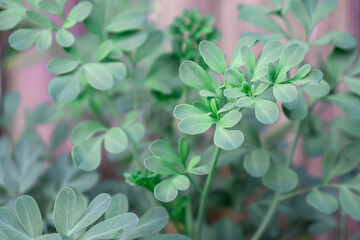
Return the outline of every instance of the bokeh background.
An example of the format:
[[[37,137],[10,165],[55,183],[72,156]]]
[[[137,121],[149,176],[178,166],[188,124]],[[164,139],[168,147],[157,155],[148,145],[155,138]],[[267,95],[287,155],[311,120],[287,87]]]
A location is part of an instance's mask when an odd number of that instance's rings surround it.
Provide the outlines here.
[[[54,47],[47,51],[43,52],[33,49],[23,52],[15,52],[11,50],[7,42],[9,32],[0,33],[1,48],[0,49],[1,93],[10,90],[14,90],[19,91],[22,97],[20,107],[15,117],[14,126],[15,137],[21,133],[24,123],[24,112],[33,108],[40,103],[52,101],[48,94],[48,84],[53,76],[47,72],[46,67],[47,63],[54,54],[58,54],[61,50]],[[240,4],[262,4],[269,5],[267,0],[152,0],[150,6],[152,13],[149,17],[149,21],[153,21],[159,29],[167,29],[175,17],[182,14],[182,10],[197,7],[202,14],[211,14],[215,16],[217,20],[216,25],[223,34],[218,44],[225,54],[229,61],[236,44],[243,32],[267,32],[253,26],[249,23],[241,22],[238,17],[238,10],[237,6]],[[360,40],[360,0],[339,0],[339,6],[331,15],[320,23],[316,28],[310,39],[315,39],[327,32],[337,30],[350,32]],[[295,156],[295,163],[299,165],[304,165],[312,175],[321,176],[321,159],[311,159],[301,154],[301,148],[299,148]],[[46,143],[49,139],[53,126],[49,124],[42,124],[37,130]],[[322,117],[325,121],[334,117],[340,113],[337,108],[329,108]],[[360,228],[359,224],[348,219],[347,231],[353,233],[357,232]],[[77,25],[71,31],[77,35],[81,35],[85,29],[81,26]],[[295,27],[293,32],[298,33],[302,31],[300,26],[293,18],[290,23]],[[71,148],[71,144],[69,141],[58,150],[59,152],[68,152]],[[69,11],[73,5],[77,3],[77,0],[70,0],[66,7]],[[315,61],[315,54],[309,53],[310,62]],[[327,52],[325,50],[322,57],[326,57]],[[284,121],[286,119],[280,119],[278,122]],[[325,239],[324,235],[318,239]]]

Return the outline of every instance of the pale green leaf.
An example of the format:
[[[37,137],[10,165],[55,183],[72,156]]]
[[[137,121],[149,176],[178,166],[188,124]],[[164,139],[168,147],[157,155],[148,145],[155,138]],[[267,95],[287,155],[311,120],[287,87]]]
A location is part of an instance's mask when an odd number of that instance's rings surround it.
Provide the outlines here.
[[[81,169],[85,171],[90,171],[94,170],[100,165],[101,159],[101,144],[103,139],[103,135],[102,135],[91,139],[83,141],[74,145],[71,152],[72,157],[77,166]]]
[[[331,214],[335,212],[338,208],[338,202],[336,198],[332,195],[331,194],[320,191],[316,188],[315,188],[307,195],[306,200],[308,204],[324,214]]]
[[[42,219],[41,215],[40,210],[36,202],[32,197],[25,195],[18,198],[17,199],[15,203],[15,210],[18,218],[20,222],[30,237],[34,238],[38,237],[42,235]]]
[[[76,125],[71,134],[71,140],[73,144],[76,144],[81,142],[87,140],[96,133],[100,132],[104,132],[108,129],[96,121],[85,121]]]
[[[226,66],[225,57],[221,50],[213,43],[209,41],[202,41],[199,46],[199,50],[202,57],[206,63],[211,69],[220,74],[224,75],[226,70]]]
[[[62,74],[70,72],[74,70],[80,63],[80,61],[74,59],[64,58],[54,58],[50,60],[47,66],[47,70],[51,73],[56,74]]]
[[[277,84],[274,86],[273,93],[275,98],[281,102],[286,103],[291,102],[295,100],[297,96],[297,90],[295,86],[291,84]]]
[[[271,189],[280,193],[283,193],[288,192],[292,190],[297,186],[298,182],[298,177],[296,173],[291,169],[287,167],[280,165],[275,164],[271,164],[270,168],[266,174],[263,178],[263,184]]]
[[[217,124],[214,136],[214,144],[219,147],[223,149],[228,151],[238,149],[236,148],[240,147],[244,140],[244,135],[241,131],[235,130],[230,130],[222,128],[219,124],[218,126]]]
[[[104,146],[107,151],[114,154],[122,152],[125,150],[128,144],[128,139],[126,133],[119,127],[114,127],[109,130],[108,130],[104,136]]]
[[[265,124],[272,124],[276,122],[279,116],[279,109],[275,103],[271,101],[262,99],[255,99],[255,115],[257,119],[261,122]]]
[[[188,60],[186,60],[181,64],[179,72],[181,80],[188,86],[194,89],[199,91],[205,89],[215,93],[215,89],[214,84],[212,80],[203,68],[196,63]]]
[[[85,75],[90,85],[95,88],[99,90],[106,90],[112,87],[114,82],[112,75],[105,67],[100,64],[94,63],[89,63],[85,65],[84,66]]]
[[[245,156],[244,163],[244,167],[245,169],[251,176],[256,177],[260,177],[264,176],[267,172],[269,168],[270,164],[270,156],[268,152],[266,150],[262,149],[255,149]]]
[[[146,15],[142,12],[141,12],[134,10],[128,10],[121,13],[112,20],[105,28],[106,31],[113,32],[121,32],[131,30],[138,29],[146,19]]]

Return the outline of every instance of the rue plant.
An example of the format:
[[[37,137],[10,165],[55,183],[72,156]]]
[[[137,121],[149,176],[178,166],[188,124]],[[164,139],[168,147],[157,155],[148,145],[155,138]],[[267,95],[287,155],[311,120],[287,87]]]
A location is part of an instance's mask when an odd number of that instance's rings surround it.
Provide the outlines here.
[[[19,138],[11,123],[21,101],[20,93],[9,91],[2,96],[0,125],[3,135],[0,140],[0,239],[38,240],[115,239],[185,240],[240,239],[289,239],[296,236],[308,238],[313,234],[334,232],[337,239],[357,239],[360,235],[348,236],[344,226],[351,220],[360,221],[360,176],[356,169],[359,164],[360,64],[357,54],[357,40],[350,33],[335,31],[313,40],[312,33],[317,24],[334,11],[338,4],[336,0],[268,0],[272,7],[260,5],[239,5],[239,18],[270,32],[266,34],[244,33],[235,47],[232,56],[226,56],[216,44],[221,34],[214,26],[215,18],[209,15],[202,16],[197,9],[186,10],[170,25],[168,37],[148,16],[153,10],[153,1],[83,0],[65,12],[66,0],[1,0],[0,5],[4,10],[0,12],[0,30],[14,29],[8,37],[9,46],[19,51],[29,49],[29,55],[46,50],[51,57],[46,70],[54,75],[48,86],[49,95],[56,102],[41,104],[25,114],[25,126]],[[299,157],[321,158],[322,172],[321,178],[312,177],[307,169],[293,163]],[[55,125],[49,141],[44,142],[34,128],[46,122]],[[336,108],[344,113],[328,121],[321,119],[325,109]],[[58,156],[55,152],[69,137],[72,143],[71,153]],[[86,27],[83,33],[75,37],[72,30],[78,23]],[[302,26],[300,32],[289,23],[290,15]],[[280,214],[289,223],[286,228],[280,227]],[[328,44],[332,52],[324,59],[323,50]],[[9,49],[6,53],[15,57],[19,54]],[[169,51],[162,42],[169,42],[172,47]],[[318,60],[311,65],[306,61],[310,58]],[[129,210],[140,213],[140,218]]]

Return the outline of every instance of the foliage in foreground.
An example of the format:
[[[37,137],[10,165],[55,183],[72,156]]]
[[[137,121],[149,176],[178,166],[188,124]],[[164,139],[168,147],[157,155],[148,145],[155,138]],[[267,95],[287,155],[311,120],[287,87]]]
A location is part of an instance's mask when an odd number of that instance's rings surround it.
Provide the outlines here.
[[[244,239],[308,237],[312,234],[335,231],[339,239],[345,239],[346,216],[360,221],[359,189],[360,177],[356,169],[359,164],[359,143],[360,89],[359,85],[360,61],[357,57],[357,41],[350,33],[335,31],[310,41],[314,27],[337,7],[337,0],[269,0],[273,7],[254,5],[239,5],[239,19],[271,32],[267,34],[244,33],[229,60],[215,44],[221,33],[213,26],[215,19],[210,15],[202,16],[197,9],[185,10],[183,16],[177,17],[170,28],[172,51],[165,51],[162,45],[165,35],[146,18],[151,10],[151,1],[117,1],[81,1],[67,13],[63,12],[66,0],[29,1],[26,6],[19,0],[13,1],[1,0],[0,6],[6,10],[0,12],[0,30],[6,30],[22,25],[9,35],[9,45],[16,50],[25,50],[34,45],[38,50],[52,49],[57,55],[48,62],[47,70],[55,76],[49,84],[49,94],[56,103],[42,104],[26,114],[26,123],[21,139],[14,144],[15,137],[11,123],[21,98],[16,92],[9,92],[2,96],[0,125],[6,136],[0,139],[0,205],[0,235],[2,239],[175,239]],[[305,156],[322,158],[322,178],[313,178],[304,168],[293,165],[294,153],[300,142]],[[42,123],[56,123],[50,142],[45,144],[33,129]],[[104,159],[111,160],[111,175],[125,177],[125,181],[118,178],[99,181],[99,167]],[[329,121],[321,120],[322,112],[333,104],[343,109],[345,114]],[[73,145],[70,156],[56,157],[55,151],[69,136]],[[166,226],[169,218],[179,234],[155,235]],[[69,29],[82,22],[87,31],[76,39]],[[288,20],[290,14],[303,26],[302,33],[295,33]],[[276,220],[278,215],[284,215],[290,224],[285,233]],[[283,112],[288,121],[265,132],[268,125],[274,125]],[[330,55],[323,62],[322,51],[326,45],[332,46]],[[61,23],[56,25],[44,12],[59,16]],[[146,212],[140,219],[133,213],[128,213],[129,206],[137,212]],[[318,53],[316,64],[310,65],[306,60]],[[245,217],[238,221],[231,220],[237,214]],[[350,91],[339,91],[343,82]],[[219,168],[227,169],[227,174],[220,174]],[[224,217],[223,210],[231,209]],[[261,52],[258,57],[255,48]]]

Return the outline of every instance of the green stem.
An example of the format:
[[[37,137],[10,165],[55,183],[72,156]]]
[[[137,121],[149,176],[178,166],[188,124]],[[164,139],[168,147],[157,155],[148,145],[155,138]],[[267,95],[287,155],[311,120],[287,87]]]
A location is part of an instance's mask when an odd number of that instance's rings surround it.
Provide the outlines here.
[[[342,209],[340,212],[340,217],[339,234],[339,240],[345,240],[346,238],[346,214],[344,210]]]
[[[193,239],[198,240],[200,240],[201,235],[201,231],[204,219],[206,205],[207,199],[208,196],[210,191],[211,185],[214,175],[216,169],[217,161],[218,161],[221,150],[220,148],[216,147],[213,157],[211,165],[211,168],[206,181],[204,189],[201,195],[200,205],[199,207],[195,231],[196,231],[195,238]]]
[[[260,226],[257,230],[253,237],[252,236],[251,240],[256,240],[260,239],[260,238],[270,222],[274,214],[279,203],[280,198],[280,194],[279,193],[275,193],[274,197],[264,219],[263,220]]]
[[[187,172],[186,175],[190,181],[190,182],[197,191],[201,194],[202,194],[202,190],[201,189],[196,183],[191,176],[190,176]]]
[[[290,147],[290,150],[287,157],[285,164],[285,166],[289,166],[293,158],[297,144],[298,139],[299,137],[301,125],[301,121],[297,122],[296,121],[294,128],[294,133],[293,140]]]
[[[116,108],[115,104],[114,103],[111,99],[110,95],[107,93],[108,94],[104,94],[104,97],[110,107],[111,111],[113,115],[116,119],[120,127],[122,121],[122,117],[121,116]]]
[[[130,143],[132,152],[133,158],[137,163],[138,167],[139,170],[143,168],[143,165],[142,165],[140,157],[138,153],[137,145],[134,143],[132,142]]]
[[[191,196],[189,196],[185,211],[186,221],[186,225],[185,227],[187,235],[191,237],[193,233],[193,211],[192,207]]]
[[[260,238],[266,229],[272,219],[277,207],[281,200],[281,196],[280,193],[275,193],[270,206],[267,212],[265,217],[261,223],[260,226],[255,233],[251,240],[256,240],[260,239]],[[296,122],[295,126],[293,139],[290,148],[285,164],[285,166],[289,166],[293,158],[295,151],[297,143],[299,137],[301,122]]]
[[[118,111],[117,110],[115,105],[108,94],[105,94],[105,98],[108,104],[109,105],[113,115],[114,115],[117,121],[119,126],[121,126],[122,118]],[[136,144],[131,142],[131,144],[130,142],[133,158],[136,162],[137,162],[139,170],[143,167],[142,166],[139,154],[138,155],[138,150]]]

